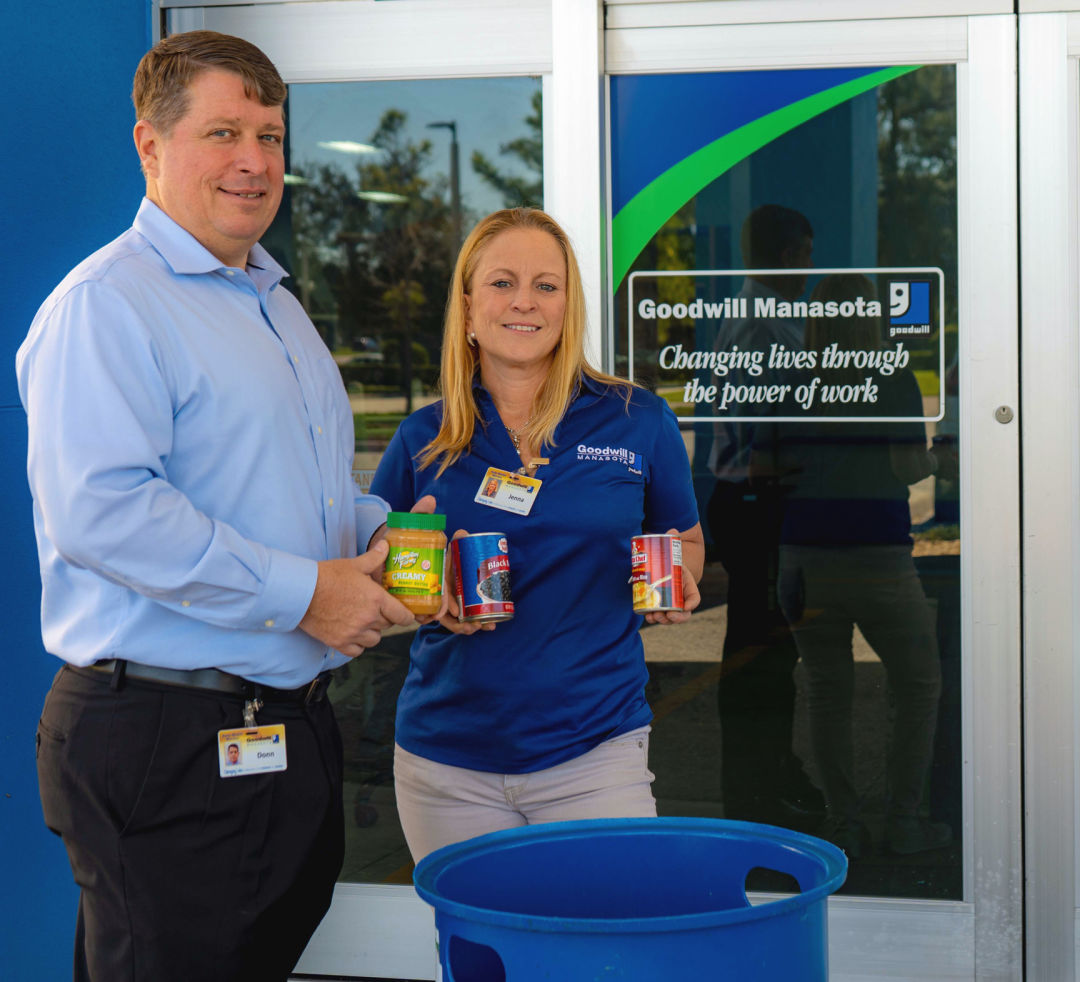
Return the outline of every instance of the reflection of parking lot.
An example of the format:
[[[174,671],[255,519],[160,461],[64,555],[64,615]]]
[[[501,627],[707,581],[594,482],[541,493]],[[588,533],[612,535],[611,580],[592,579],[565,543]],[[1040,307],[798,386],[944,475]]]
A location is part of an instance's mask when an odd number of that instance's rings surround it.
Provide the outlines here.
[[[406,410],[406,399],[404,395],[394,395],[359,393],[349,392],[349,399],[354,414],[404,414]],[[436,401],[438,397],[432,394],[423,394],[413,396],[413,411]]]
[[[660,814],[723,817],[720,764],[720,722],[717,710],[717,686],[722,668],[720,656],[726,624],[726,575],[721,564],[709,563],[702,583],[703,603],[688,624],[675,627],[650,626],[642,632],[650,678],[647,694],[654,713],[649,762],[656,776],[654,788]],[[347,852],[341,880],[357,882],[410,883],[412,865],[399,825],[393,791],[392,764],[394,705],[407,668],[411,631],[396,629],[388,632],[380,646],[350,663],[348,674],[330,689],[341,726],[345,748]],[[855,640],[856,683],[856,780],[868,794],[871,811],[883,809],[885,793],[885,721],[889,715],[884,671],[875,654],[857,632]],[[959,876],[959,848],[897,861],[894,857],[868,856],[851,876],[848,891],[918,896],[929,879],[935,891],[947,896]],[[796,705],[795,738],[797,752],[809,761],[805,710],[801,683]]]
[[[408,648],[413,632],[391,629],[376,649],[364,653],[337,672],[330,693],[341,728],[344,749],[346,842],[346,856],[340,880],[355,882],[410,882],[397,878],[402,870],[411,870],[411,862],[398,821],[393,792],[393,740],[396,700],[408,666]]]

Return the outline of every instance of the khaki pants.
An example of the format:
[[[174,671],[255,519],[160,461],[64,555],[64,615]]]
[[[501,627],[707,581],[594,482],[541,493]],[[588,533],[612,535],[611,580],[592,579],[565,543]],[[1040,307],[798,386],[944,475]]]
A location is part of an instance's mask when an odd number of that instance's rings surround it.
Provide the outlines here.
[[[596,818],[656,817],[656,806],[650,787],[655,776],[648,770],[648,726],[619,736],[574,759],[547,769],[525,774],[503,774],[483,772],[437,763],[395,746],[395,790],[400,821],[414,862],[443,846],[494,831],[538,823]]]

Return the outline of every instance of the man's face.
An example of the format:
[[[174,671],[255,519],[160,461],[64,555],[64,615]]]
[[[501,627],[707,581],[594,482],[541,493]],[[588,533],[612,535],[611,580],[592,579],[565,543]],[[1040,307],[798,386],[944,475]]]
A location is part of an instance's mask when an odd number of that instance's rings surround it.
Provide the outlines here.
[[[227,749],[227,757],[228,763],[233,764],[237,763],[239,759],[239,749],[237,745],[230,745]]]
[[[249,251],[270,225],[281,202],[284,180],[284,124],[281,106],[266,107],[245,95],[242,78],[234,73],[213,69],[198,74],[188,86],[189,109],[166,137],[144,119],[135,125],[135,140],[147,179],[147,196],[221,261],[232,267],[244,268]]]

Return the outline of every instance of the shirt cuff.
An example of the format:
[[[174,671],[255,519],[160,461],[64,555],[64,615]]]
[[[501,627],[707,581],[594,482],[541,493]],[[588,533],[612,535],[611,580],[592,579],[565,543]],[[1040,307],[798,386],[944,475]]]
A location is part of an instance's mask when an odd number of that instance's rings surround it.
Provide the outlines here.
[[[272,631],[287,632],[294,630],[309,608],[315,589],[318,576],[318,561],[278,550],[272,550],[267,578],[255,610],[256,627]]]
[[[368,550],[368,545],[372,537],[381,525],[385,523],[387,515],[391,509],[386,501],[376,495],[363,495],[358,497],[355,502],[358,553],[362,554]]]

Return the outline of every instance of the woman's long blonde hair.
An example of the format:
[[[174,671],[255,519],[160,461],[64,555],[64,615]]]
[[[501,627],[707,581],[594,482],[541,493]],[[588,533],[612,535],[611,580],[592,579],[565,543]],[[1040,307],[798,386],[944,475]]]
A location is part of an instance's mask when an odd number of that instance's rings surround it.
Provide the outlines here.
[[[418,454],[420,470],[438,461],[438,477],[469,448],[477,422],[483,422],[473,395],[473,380],[479,364],[479,350],[468,343],[466,296],[470,291],[481,251],[501,232],[516,229],[536,229],[550,234],[560,246],[566,265],[566,298],[561,337],[553,352],[553,363],[533,402],[530,422],[523,432],[533,447],[554,446],[553,433],[580,385],[581,375],[624,389],[627,400],[633,387],[628,381],[597,371],[587,363],[583,349],[586,323],[584,294],[578,264],[567,235],[556,221],[539,209],[520,207],[500,210],[487,216],[474,227],[461,247],[450,285],[444,323],[440,377],[443,412],[439,433]]]

